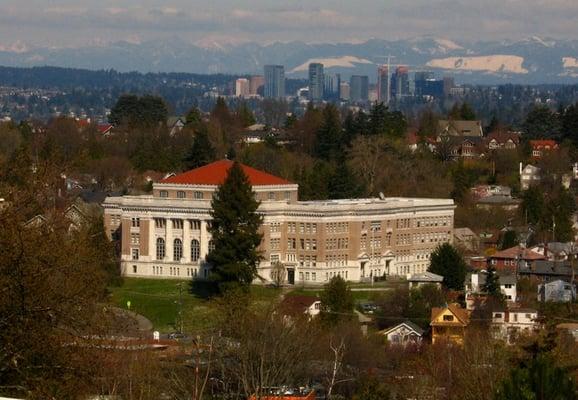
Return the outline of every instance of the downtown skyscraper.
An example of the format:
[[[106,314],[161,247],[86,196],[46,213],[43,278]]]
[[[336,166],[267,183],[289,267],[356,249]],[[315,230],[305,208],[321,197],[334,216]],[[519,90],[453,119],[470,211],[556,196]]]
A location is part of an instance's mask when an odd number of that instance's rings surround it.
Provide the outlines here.
[[[309,66],[309,99],[312,101],[319,101],[323,100],[324,94],[324,82],[325,84],[324,75],[324,68],[323,64],[319,63],[310,63]]]
[[[281,99],[285,97],[285,75],[284,66],[280,65],[264,65],[264,75],[265,79],[264,90],[264,98],[270,98]]]
[[[378,67],[377,86],[377,93],[378,101],[383,103],[388,104],[390,100],[390,87],[389,72],[389,68],[386,64]]]

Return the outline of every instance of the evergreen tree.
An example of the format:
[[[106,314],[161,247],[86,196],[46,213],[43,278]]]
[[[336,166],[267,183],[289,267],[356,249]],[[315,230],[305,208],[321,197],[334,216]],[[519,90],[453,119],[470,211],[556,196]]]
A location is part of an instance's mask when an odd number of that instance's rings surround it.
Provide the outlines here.
[[[464,102],[461,107],[460,110],[460,117],[463,121],[464,120],[472,121],[476,119],[476,115],[474,111],[468,103]]]
[[[207,255],[207,261],[212,267],[211,278],[217,284],[220,293],[232,289],[239,289],[248,290],[251,283],[257,276],[257,267],[260,261],[261,257],[257,249],[261,242],[262,236],[258,231],[262,222],[262,217],[256,212],[259,206],[259,202],[255,198],[251,185],[240,164],[235,161],[229,171],[226,180],[218,189],[212,203],[212,222],[209,228],[215,248]]]
[[[218,97],[215,105],[211,112],[211,119],[217,121],[224,127],[229,127],[232,123],[232,116],[230,111],[224,98]]]
[[[387,122],[387,118],[388,110],[383,102],[376,102],[372,107],[370,111],[369,120],[369,133],[373,135],[385,134],[388,129]]]
[[[317,131],[315,147],[315,154],[320,158],[324,160],[335,160],[339,154],[342,136],[342,132],[339,112],[335,106],[329,103],[323,110],[323,122],[319,130]]]
[[[345,160],[341,160],[338,164],[328,183],[329,199],[341,199],[348,198],[350,199],[359,197],[363,191],[362,191],[360,186],[357,182],[356,176],[352,173]]]
[[[467,265],[457,250],[450,243],[444,243],[436,248],[436,249],[431,255],[428,271],[440,275],[444,277],[443,286],[448,289],[459,290],[464,290],[464,283],[467,271]]]
[[[495,400],[562,400],[577,399],[578,395],[576,386],[574,380],[568,371],[556,366],[552,358],[546,355],[540,355],[523,364],[512,370],[509,377],[503,381],[495,396]]]
[[[501,298],[502,296],[499,281],[499,277],[493,264],[489,262],[487,268],[486,280],[483,286],[482,291],[495,298]]]
[[[543,194],[541,189],[535,186],[532,186],[522,194],[522,201],[520,210],[525,221],[529,224],[536,225],[540,220],[544,212],[544,199]]]
[[[197,107],[192,107],[187,114],[186,117],[185,125],[191,127],[196,131],[203,123],[202,115],[200,111]]]
[[[502,250],[508,249],[518,245],[519,244],[517,232],[513,230],[509,229],[505,231],[500,239],[499,247],[501,251]]]
[[[536,106],[527,114],[526,119],[523,125],[523,129],[524,137],[528,139],[542,139],[557,136],[560,128],[560,122],[557,114],[552,111],[548,106]]]
[[[191,148],[184,161],[186,169],[192,169],[197,168],[208,164],[216,160],[215,150],[209,140],[206,130],[204,128],[195,134]]]
[[[354,309],[354,301],[352,293],[346,281],[340,276],[335,276],[325,285],[323,290],[320,295],[321,305],[321,310],[320,317],[322,322],[327,325],[332,326],[344,320],[350,319]]]
[[[252,125],[256,122],[254,114],[248,106],[246,102],[242,101],[239,105],[236,113],[242,127],[247,127]]]

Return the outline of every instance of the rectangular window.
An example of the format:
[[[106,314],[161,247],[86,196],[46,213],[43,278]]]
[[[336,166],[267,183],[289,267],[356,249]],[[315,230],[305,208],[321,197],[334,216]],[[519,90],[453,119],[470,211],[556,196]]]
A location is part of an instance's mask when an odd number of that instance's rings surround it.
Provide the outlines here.
[[[201,227],[201,222],[198,220],[190,220],[190,229],[194,231],[199,231]]]
[[[133,267],[133,273],[135,273],[136,275],[137,271],[137,266],[135,265],[131,266]]]
[[[270,257],[270,262],[273,263],[279,262],[280,260],[279,254],[271,254]]]
[[[291,198],[291,192],[287,191],[285,193],[284,191],[284,196],[285,200],[290,200]]]
[[[180,230],[184,229],[183,228],[183,220],[181,219],[172,219],[173,229]]]
[[[453,321],[454,319],[455,318],[451,315],[444,315],[443,317],[443,321]]]
[[[316,281],[316,274],[314,271],[311,275],[312,281]]]
[[[166,220],[163,218],[156,218],[154,219],[155,223],[155,228],[157,228],[161,229],[165,228],[166,224]]]
[[[140,227],[140,218],[132,218],[132,227]]]
[[[268,195],[268,199],[271,200],[275,200],[275,193],[273,192],[269,192]]]
[[[132,259],[135,260],[139,260],[139,249],[133,248],[132,251]]]
[[[131,244],[134,245],[139,245],[140,243],[140,235],[137,233],[131,233]]]
[[[197,199],[203,199],[203,192],[197,191],[195,191],[194,194],[194,198]]]
[[[168,198],[168,191],[162,190],[159,192],[159,196],[162,198]]]
[[[186,198],[186,194],[185,191],[178,191],[177,194],[177,198],[182,199]]]

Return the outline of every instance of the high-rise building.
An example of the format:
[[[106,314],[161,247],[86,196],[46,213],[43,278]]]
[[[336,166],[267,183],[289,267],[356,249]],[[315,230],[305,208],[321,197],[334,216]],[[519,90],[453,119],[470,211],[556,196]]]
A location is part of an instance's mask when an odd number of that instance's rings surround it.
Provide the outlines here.
[[[414,82],[415,86],[414,95],[418,96],[428,95],[427,94],[428,81],[434,80],[434,76],[433,72],[429,71],[416,71],[414,74]]]
[[[309,99],[312,101],[319,101],[323,99],[324,93],[324,71],[323,64],[319,63],[310,63],[309,66]]]
[[[263,95],[264,80],[265,82],[264,76],[258,75],[257,76],[253,76],[250,78],[249,89],[249,94],[253,96],[259,95]]]
[[[284,66],[280,65],[264,65],[264,76],[265,80],[264,85],[264,97],[268,98],[272,98],[281,99],[285,97],[285,77]]]
[[[248,97],[250,93],[250,87],[249,80],[245,78],[240,78],[236,80],[235,87],[235,95],[238,97]]]
[[[445,96],[449,96],[452,92],[452,90],[455,86],[455,82],[453,77],[451,77],[447,76],[443,78],[443,91]]]
[[[388,104],[390,100],[390,86],[389,73],[389,69],[387,65],[383,65],[378,68],[377,92],[378,101],[383,103]]]
[[[340,84],[339,95],[340,100],[342,100],[346,101],[350,100],[350,87],[349,83],[345,82],[341,82]]]
[[[325,74],[324,79],[325,79],[324,96],[325,100],[339,100],[340,98],[341,75],[337,74],[331,75]]]
[[[391,96],[397,99],[401,99],[401,98],[410,94],[409,73],[409,68],[406,66],[398,66],[394,72],[391,77]]]
[[[352,75],[350,79],[350,100],[354,102],[360,102],[367,101],[368,99],[369,84],[368,77],[364,75]]]

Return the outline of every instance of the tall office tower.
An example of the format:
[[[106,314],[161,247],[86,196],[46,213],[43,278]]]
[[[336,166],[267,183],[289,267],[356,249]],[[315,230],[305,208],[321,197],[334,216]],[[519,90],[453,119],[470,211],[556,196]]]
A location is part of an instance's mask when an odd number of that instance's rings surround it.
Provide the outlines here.
[[[329,100],[340,100],[340,94],[341,78],[340,74],[336,74],[330,75],[325,74],[324,78],[325,82],[324,89],[324,99]]]
[[[368,77],[364,75],[365,76],[357,75],[352,75],[350,79],[350,100],[354,102],[360,102],[368,100],[368,94],[369,88]]]
[[[281,99],[285,97],[285,79],[284,66],[280,65],[265,65],[264,68],[265,83],[264,84],[264,97],[268,98],[272,98]]]
[[[343,100],[348,101],[350,98],[350,87],[349,83],[345,82],[341,82],[340,85],[339,96],[340,100]]]
[[[258,76],[253,76],[250,78],[249,87],[249,94],[253,96],[260,95],[264,94],[262,92],[264,84],[264,76],[260,75],[256,75]]]
[[[398,66],[394,72],[391,77],[391,96],[399,99],[410,94],[409,87],[409,68],[406,66]]]
[[[414,80],[415,88],[414,93],[416,96],[420,96],[427,95],[428,87],[429,86],[428,81],[432,81],[434,78],[433,72],[427,71],[416,71],[414,75]]]
[[[236,80],[235,87],[235,95],[238,97],[247,97],[250,93],[250,89],[249,80],[245,78],[240,78]]]
[[[309,99],[312,101],[319,101],[323,99],[324,93],[324,75],[323,64],[317,63],[310,63],[309,66]]]
[[[452,90],[455,86],[454,78],[446,76],[446,77],[443,78],[443,90],[444,96],[446,96],[450,95]]]
[[[378,101],[383,103],[388,104],[390,100],[390,88],[389,73],[389,69],[387,65],[383,65],[378,68],[377,92]]]

